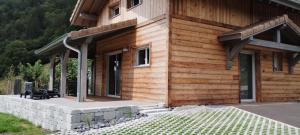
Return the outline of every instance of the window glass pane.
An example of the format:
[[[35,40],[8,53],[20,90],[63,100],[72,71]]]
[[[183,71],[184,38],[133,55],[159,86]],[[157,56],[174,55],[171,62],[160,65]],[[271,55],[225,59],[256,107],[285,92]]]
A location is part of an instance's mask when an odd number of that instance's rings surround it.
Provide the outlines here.
[[[145,50],[139,50],[138,55],[138,65],[142,65],[146,64],[145,60],[145,56],[146,54]]]
[[[133,6],[135,6],[139,4],[140,2],[140,0],[133,0]]]
[[[147,53],[146,60],[147,58],[147,64],[151,63],[150,62],[150,58],[149,55],[150,57],[149,53],[150,55],[149,48],[148,48],[146,49]]]
[[[114,15],[118,15],[119,13],[119,7],[117,7],[116,9],[115,7],[114,14]]]
[[[111,17],[113,17],[119,15],[120,11],[119,9],[119,5],[115,5],[117,6],[111,7]]]
[[[283,71],[283,55],[280,53],[274,52],[273,55],[273,71]]]

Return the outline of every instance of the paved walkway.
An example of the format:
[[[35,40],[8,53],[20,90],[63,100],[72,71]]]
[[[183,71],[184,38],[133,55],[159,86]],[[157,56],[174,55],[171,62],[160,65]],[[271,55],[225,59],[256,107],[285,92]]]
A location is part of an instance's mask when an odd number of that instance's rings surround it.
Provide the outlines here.
[[[300,103],[295,103],[273,103],[255,104],[247,104],[235,106],[237,107],[244,110],[261,115],[272,119],[286,123],[297,127],[300,127]]]
[[[298,128],[264,117],[233,107],[217,106],[187,106],[183,107],[176,108],[173,111],[150,116],[123,123],[110,127],[99,129],[93,129],[87,132],[81,133],[70,131],[63,133],[57,133],[57,135],[63,134],[78,135],[98,134],[103,135],[114,135],[118,134],[123,135],[145,135],[143,134],[152,135],[196,135],[200,134],[209,135],[276,135],[300,135],[300,128]]]

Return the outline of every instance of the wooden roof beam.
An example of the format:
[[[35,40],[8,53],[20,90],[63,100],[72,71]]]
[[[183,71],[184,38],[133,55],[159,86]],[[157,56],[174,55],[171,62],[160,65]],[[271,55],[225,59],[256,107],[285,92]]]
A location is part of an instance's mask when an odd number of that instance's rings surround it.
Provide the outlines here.
[[[90,14],[81,12],[79,16],[80,17],[87,20],[93,21],[97,21],[98,16],[94,14]]]
[[[254,38],[250,38],[250,40],[249,44],[262,47],[277,49],[284,50],[292,52],[300,52],[300,46],[287,44],[276,42],[275,42],[264,40]]]

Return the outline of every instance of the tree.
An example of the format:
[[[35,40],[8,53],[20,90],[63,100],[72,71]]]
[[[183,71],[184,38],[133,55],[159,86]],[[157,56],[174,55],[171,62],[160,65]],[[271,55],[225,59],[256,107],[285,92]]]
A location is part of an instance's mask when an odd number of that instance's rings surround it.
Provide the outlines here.
[[[0,0],[0,57],[0,77],[4,77],[3,75],[8,71],[10,66],[13,65],[16,67],[19,63],[27,63],[34,64],[36,60],[41,59],[43,63],[49,62],[44,58],[38,56],[34,54],[34,50],[38,49],[47,44],[57,37],[69,31],[78,29],[78,27],[70,26],[69,19],[76,2],[76,0]],[[19,72],[14,68],[15,73]]]
[[[48,71],[46,67],[48,67],[41,64],[41,60],[37,60],[34,65],[32,65],[29,63],[25,64],[27,65],[19,64],[18,69],[19,67],[20,74],[25,81],[35,82],[35,83],[37,87],[46,85],[48,81],[48,76],[49,76],[47,71]]]

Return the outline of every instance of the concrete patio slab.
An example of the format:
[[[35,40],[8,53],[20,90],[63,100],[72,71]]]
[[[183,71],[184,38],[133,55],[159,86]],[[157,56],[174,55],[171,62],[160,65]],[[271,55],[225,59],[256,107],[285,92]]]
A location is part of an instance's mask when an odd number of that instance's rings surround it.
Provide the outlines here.
[[[253,113],[267,117],[278,121],[292,125],[298,127],[300,127],[300,103],[294,102],[290,102],[292,103],[272,103],[254,104],[245,104],[237,105],[236,107]]]

